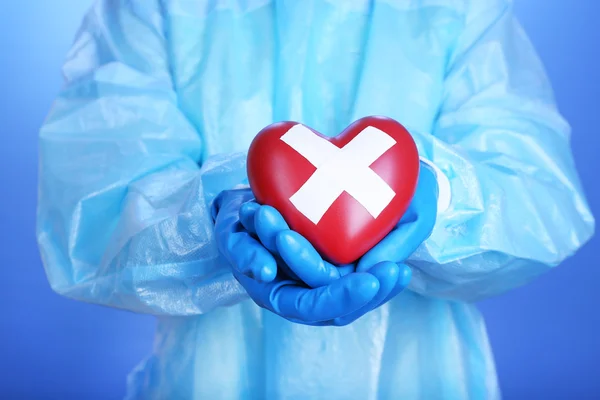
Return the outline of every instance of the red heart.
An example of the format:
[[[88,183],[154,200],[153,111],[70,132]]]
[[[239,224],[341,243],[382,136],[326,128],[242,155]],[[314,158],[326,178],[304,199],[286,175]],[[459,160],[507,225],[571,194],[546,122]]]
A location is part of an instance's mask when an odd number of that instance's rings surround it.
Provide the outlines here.
[[[309,240],[324,258],[336,264],[345,264],[354,262],[380,241],[393,229],[407,209],[416,189],[419,170],[419,157],[416,145],[408,131],[399,123],[391,119],[382,117],[365,117],[355,122],[334,138],[328,138],[296,122],[282,122],[273,124],[263,129],[255,138],[250,147],[247,160],[247,170],[250,185],[258,203],[276,208],[282,215],[291,228]]]

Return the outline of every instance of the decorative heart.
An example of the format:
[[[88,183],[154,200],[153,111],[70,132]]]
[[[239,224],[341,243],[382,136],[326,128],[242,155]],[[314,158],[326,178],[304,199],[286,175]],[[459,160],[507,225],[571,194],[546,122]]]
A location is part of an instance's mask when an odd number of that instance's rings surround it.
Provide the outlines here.
[[[247,168],[249,183],[258,203],[276,208],[282,215],[291,228],[309,240],[324,258],[336,264],[345,264],[354,262],[380,241],[393,229],[407,209],[416,189],[419,171],[419,157],[416,145],[408,131],[399,123],[389,118],[373,116],[360,119],[352,124],[336,137],[328,138],[297,122],[282,122],[273,124],[263,129],[255,138],[250,147],[247,160]]]

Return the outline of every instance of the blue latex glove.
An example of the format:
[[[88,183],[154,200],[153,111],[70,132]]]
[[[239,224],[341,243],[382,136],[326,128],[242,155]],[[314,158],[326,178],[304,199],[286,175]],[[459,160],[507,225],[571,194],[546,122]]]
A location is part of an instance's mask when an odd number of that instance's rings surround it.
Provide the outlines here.
[[[432,233],[436,221],[438,196],[438,185],[435,172],[426,164],[422,162],[420,166],[419,178],[415,194],[407,211],[393,231],[391,232],[359,260],[356,271],[368,271],[372,266],[384,261],[390,261],[400,263],[405,262]]]
[[[272,207],[259,205],[252,201],[253,196],[250,190],[234,190],[221,193],[213,205],[215,219],[215,232],[219,249],[232,266],[233,274],[254,301],[260,306],[273,312],[290,321],[308,325],[331,325],[342,326],[350,323],[375,308],[404,289],[410,280],[410,271],[406,266],[388,262],[379,263],[365,272],[355,272],[353,266],[337,267],[323,260],[311,244],[297,232],[291,231],[280,213]]]

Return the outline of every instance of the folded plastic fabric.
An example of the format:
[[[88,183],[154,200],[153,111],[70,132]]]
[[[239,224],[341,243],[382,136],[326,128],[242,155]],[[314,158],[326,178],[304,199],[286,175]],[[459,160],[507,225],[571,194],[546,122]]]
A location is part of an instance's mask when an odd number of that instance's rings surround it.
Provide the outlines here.
[[[483,321],[474,307],[463,302],[498,294],[533,280],[574,253],[593,234],[594,222],[578,179],[569,145],[569,128],[556,109],[551,90],[537,55],[512,13],[509,0],[366,1],[213,1],[101,0],[88,13],[64,66],[65,84],[41,130],[38,242],[52,289],[71,298],[160,316],[154,353],[130,376],[130,398],[459,398],[488,399],[500,396]],[[303,326],[283,319],[253,304],[217,250],[209,204],[220,192],[245,182],[245,153],[255,133],[272,122],[290,119],[334,136],[354,120],[367,115],[384,115],[402,122],[414,136],[421,154],[447,179],[452,199],[446,210],[439,213],[433,235],[408,259],[413,273],[410,290],[343,328]]]

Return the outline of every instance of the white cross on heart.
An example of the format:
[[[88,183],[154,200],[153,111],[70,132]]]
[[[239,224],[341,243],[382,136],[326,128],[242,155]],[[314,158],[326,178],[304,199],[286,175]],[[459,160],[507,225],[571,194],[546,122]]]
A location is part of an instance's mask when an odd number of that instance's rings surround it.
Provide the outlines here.
[[[317,169],[311,176],[290,199],[296,209],[316,225],[339,196],[345,191],[357,201],[375,218],[387,207],[396,194],[386,182],[369,167],[397,142],[392,137],[377,128],[369,126],[362,131],[342,148],[317,135],[305,126],[298,124],[288,130],[280,139],[291,147],[313,165]]]

